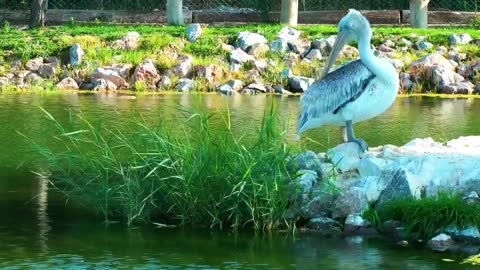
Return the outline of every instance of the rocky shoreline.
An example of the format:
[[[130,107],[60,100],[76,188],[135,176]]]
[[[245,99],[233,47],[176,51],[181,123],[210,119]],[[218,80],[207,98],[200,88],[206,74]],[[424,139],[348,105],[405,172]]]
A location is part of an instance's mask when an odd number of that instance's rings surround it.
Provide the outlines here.
[[[173,63],[172,68],[161,67],[154,59],[147,59],[139,65],[122,63],[122,59],[112,59],[113,64],[106,66],[95,66],[95,59],[88,59],[80,44],[74,44],[70,49],[67,57],[40,57],[23,62],[17,58],[4,66],[0,78],[0,88],[28,89],[34,86],[44,87],[45,82],[58,89],[71,90],[114,91],[124,89],[135,90],[188,92],[197,90],[206,91],[215,91],[228,95],[240,93],[245,94],[273,93],[284,94],[300,94],[307,90],[321,72],[324,62],[331,50],[336,37],[332,36],[314,40],[303,38],[301,32],[285,26],[277,35],[276,39],[270,41],[259,33],[239,32],[234,45],[222,44],[219,54],[225,54],[226,58],[221,62],[202,65],[194,64],[194,56],[183,54],[175,47],[162,51],[162,57]],[[478,76],[480,69],[480,58],[461,46],[480,46],[480,40],[474,40],[469,34],[453,35],[446,42],[449,46],[437,46],[427,41],[428,37],[413,35],[408,39],[391,37],[382,44],[372,47],[377,55],[390,59],[399,72],[401,84],[399,93],[480,94],[480,82]],[[142,46],[142,36],[136,32],[129,32],[121,39],[108,43],[112,51],[136,51]],[[194,24],[187,28],[186,38],[180,46],[197,41],[202,38],[202,25]],[[358,50],[348,45],[340,55],[340,62],[348,62],[358,57]],[[317,74],[309,77],[299,75],[301,69],[307,69]],[[280,71],[274,70],[280,63],[288,68]]]
[[[480,233],[478,227],[473,224],[463,228],[449,226],[442,231],[436,232],[437,236],[430,239],[423,239],[407,234],[406,225],[396,219],[383,221],[382,232],[365,217],[364,213],[372,205],[383,205],[395,200],[409,198],[435,198],[439,192],[459,192],[467,204],[480,204],[480,166],[480,136],[470,136],[452,140],[442,144],[429,139],[416,139],[403,146],[388,145],[372,148],[369,152],[360,154],[358,145],[352,143],[339,145],[325,153],[316,154],[308,151],[290,160],[291,167],[297,169],[299,174],[297,181],[300,186],[296,201],[287,214],[287,218],[305,221],[307,231],[312,230],[328,235],[365,236],[377,236],[381,234],[396,240],[400,246],[408,245],[410,241],[424,241],[431,249],[439,251],[462,251],[476,255],[480,250]]]

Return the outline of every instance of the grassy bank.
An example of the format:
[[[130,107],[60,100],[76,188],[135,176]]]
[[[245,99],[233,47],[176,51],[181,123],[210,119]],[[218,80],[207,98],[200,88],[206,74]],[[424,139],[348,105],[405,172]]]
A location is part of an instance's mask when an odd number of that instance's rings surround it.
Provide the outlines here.
[[[72,23],[66,25],[36,30],[24,30],[14,29],[7,25],[0,30],[0,61],[4,63],[0,68],[0,76],[5,76],[10,73],[19,73],[11,68],[14,59],[20,59],[23,63],[37,57],[57,57],[64,63],[69,63],[69,48],[78,42],[84,50],[86,55],[84,64],[76,68],[58,68],[54,77],[28,87],[35,89],[52,90],[56,88],[56,83],[67,74],[82,81],[89,81],[92,73],[96,68],[117,64],[131,64],[135,66],[144,62],[145,59],[152,59],[161,74],[168,73],[177,63],[172,54],[192,55],[194,66],[218,65],[225,75],[218,77],[216,83],[221,84],[233,79],[240,79],[247,85],[257,80],[247,74],[249,70],[256,69],[251,65],[244,65],[240,72],[229,72],[229,53],[222,49],[222,44],[235,45],[238,32],[245,31],[255,32],[264,35],[271,43],[283,26],[266,24],[223,27],[206,27],[198,42],[192,43],[186,41],[185,27],[155,26],[120,26],[104,24],[95,24],[83,25]],[[443,28],[423,30],[419,29],[384,27],[374,27],[373,44],[377,46],[390,39],[396,42],[404,38],[414,41],[423,36],[430,42],[437,46],[444,45],[448,47],[448,36],[458,33],[468,33],[474,38],[480,38],[480,33],[472,28]],[[285,57],[276,53],[268,52],[261,57],[275,64],[269,64],[265,71],[260,72],[259,79],[264,85],[272,86],[284,84],[280,80],[281,72],[290,67]],[[292,68],[293,75],[315,78],[323,68],[324,60],[305,62],[298,58]],[[320,26],[299,26],[298,30],[302,31],[302,37],[310,41],[335,35],[338,31],[335,26],[318,25]],[[134,50],[113,49],[110,43],[123,37],[132,30],[141,34],[139,48]],[[412,50],[399,53],[394,58],[404,60],[406,69],[409,64],[434,51],[436,47],[421,51]],[[473,44],[459,46],[461,52],[466,53],[468,59],[480,58],[480,47]],[[199,78],[195,83],[195,91],[214,91],[216,87]],[[141,84],[130,86],[139,92],[145,89]],[[2,90],[18,90],[12,85]],[[172,77],[173,85],[180,78]]]
[[[285,143],[283,130],[273,105],[265,113],[255,138],[232,132],[229,114],[208,115],[203,112],[184,112],[191,115],[179,133],[174,134],[160,125],[151,127],[141,120],[132,122],[134,132],[128,134],[115,130],[110,130],[84,121],[85,129],[79,130],[60,125],[48,112],[44,112],[56,130],[59,146],[54,149],[32,143],[35,151],[49,166],[39,174],[50,180],[52,185],[69,199],[96,211],[106,222],[121,221],[129,225],[148,222],[198,227],[272,229],[291,225],[282,217],[289,203],[292,190],[287,185],[295,177],[286,170],[286,159],[291,153],[291,148]],[[221,120],[223,124],[212,133],[211,119]]]
[[[69,24],[63,26],[53,27],[37,30],[30,30],[26,31],[5,27],[0,30],[2,37],[0,44],[1,56],[5,59],[17,57],[25,61],[37,57],[43,57],[54,56],[61,57],[73,44],[78,43],[86,49],[88,60],[98,62],[102,64],[110,64],[111,56],[120,55],[124,56],[127,63],[137,64],[142,62],[145,58],[156,54],[168,46],[181,43],[186,38],[185,27],[157,26],[122,26],[99,24],[83,25]],[[222,56],[219,49],[222,43],[233,44],[236,39],[238,32],[245,31],[257,32],[263,35],[270,41],[274,40],[277,34],[281,29],[282,25],[273,25],[263,24],[261,25],[252,25],[225,27],[210,27],[206,28],[201,39],[195,43],[187,43],[185,47],[179,49],[186,53],[192,54],[198,61],[213,56]],[[453,34],[460,33],[468,33],[474,38],[480,38],[480,33],[474,28],[451,28],[419,29],[388,27],[375,27],[373,41],[374,45],[379,45],[391,37],[402,38],[410,38],[414,35],[421,36],[427,36],[427,40],[437,45],[448,45],[448,37]],[[134,52],[115,51],[109,48],[106,43],[122,38],[129,31],[138,31],[142,36],[140,49]],[[312,40],[337,34],[337,26],[320,26],[300,26],[296,28],[303,33],[302,37]],[[480,56],[480,50],[474,52]]]

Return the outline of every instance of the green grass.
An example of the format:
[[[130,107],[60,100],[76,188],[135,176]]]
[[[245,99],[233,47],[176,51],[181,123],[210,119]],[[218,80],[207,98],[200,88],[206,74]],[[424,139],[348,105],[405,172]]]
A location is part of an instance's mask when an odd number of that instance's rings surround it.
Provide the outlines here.
[[[460,193],[440,192],[437,196],[433,197],[419,199],[409,198],[392,201],[379,208],[371,208],[365,211],[363,216],[378,227],[383,222],[389,220],[396,220],[401,221],[405,226],[408,234],[419,233],[421,237],[429,238],[439,233],[444,232],[447,227],[451,226],[455,226],[459,228],[464,228],[475,225],[480,227],[480,205],[476,204],[468,204]]]
[[[197,227],[270,229],[289,227],[290,223],[282,218],[284,211],[289,207],[292,190],[289,185],[295,177],[286,169],[286,160],[292,150],[285,142],[285,133],[277,117],[275,106],[273,104],[265,113],[254,137],[232,131],[229,113],[207,114],[201,111],[184,113],[190,115],[180,132],[173,133],[160,124],[156,126],[149,125],[140,119],[133,121],[131,134],[110,129],[84,121],[84,129],[74,129],[71,124],[61,125],[48,111],[44,113],[59,133],[55,138],[60,146],[53,149],[31,142],[35,151],[48,165],[48,169],[38,173],[48,178],[54,188],[64,194],[66,198],[94,210],[108,222],[121,220],[129,225],[148,222]],[[212,121],[221,122],[220,127],[216,126],[213,133]]]

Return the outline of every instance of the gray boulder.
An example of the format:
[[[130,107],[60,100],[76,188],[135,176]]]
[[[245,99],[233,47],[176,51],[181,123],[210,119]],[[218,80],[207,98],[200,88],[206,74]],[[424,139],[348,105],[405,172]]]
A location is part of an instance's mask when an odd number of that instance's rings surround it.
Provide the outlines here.
[[[322,60],[323,58],[321,51],[317,49],[311,49],[305,56],[305,58],[311,61],[318,60]]]
[[[78,66],[83,63],[85,55],[85,53],[83,49],[81,48],[80,44],[74,44],[70,49],[70,62],[71,66],[75,67]]]
[[[301,32],[290,27],[289,27],[285,26],[287,27],[282,28],[280,32],[278,33],[277,38],[281,40],[283,40],[287,42],[294,42],[300,38],[301,34]]]
[[[440,234],[430,240],[429,240],[428,244],[427,244],[429,248],[436,251],[440,251],[442,252],[447,250],[451,247],[452,247],[454,243],[453,239],[449,236],[445,234]]]
[[[423,40],[418,41],[415,45],[416,45],[416,49],[419,50],[428,50],[433,48],[435,46],[431,43]]]
[[[38,70],[38,74],[43,78],[51,78],[55,76],[56,74],[56,70],[52,65],[48,64],[42,64],[39,68]]]
[[[326,55],[330,54],[336,39],[336,36],[330,36],[330,37],[317,40],[313,42],[311,46],[313,50],[314,49],[317,49],[321,51],[322,55]]]
[[[466,33],[467,34],[459,34],[461,35],[455,34],[451,35],[449,38],[450,45],[464,45],[469,43],[473,40],[470,34]]]
[[[189,78],[189,79],[193,78],[194,71],[193,66],[193,58],[190,56],[182,56],[178,58],[179,61],[177,65],[172,69],[173,74],[178,76],[182,78]]]
[[[200,24],[196,23],[197,24],[192,24],[187,27],[186,32],[187,36],[187,40],[190,42],[195,42],[202,34],[202,28]]]
[[[267,91],[267,90],[265,86],[261,84],[257,83],[252,83],[245,87],[242,91],[245,94],[249,94],[266,93]]]
[[[452,237],[454,240],[471,242],[480,243],[480,233],[477,226],[471,226],[467,228],[460,229],[460,228],[453,226],[449,226],[451,227],[446,228],[445,233]]]
[[[450,84],[444,87],[443,86],[442,93],[447,94],[472,94],[474,91],[474,87],[475,87],[472,83],[468,81],[464,81],[464,82]]]
[[[328,234],[328,235],[335,234],[340,232],[340,227],[339,225],[336,221],[326,217],[317,217],[319,218],[314,218],[308,221],[307,226],[307,228],[317,231],[321,233]]]
[[[236,49],[230,52],[230,62],[232,63],[241,65],[248,62],[254,62],[255,60],[253,56],[247,53],[239,48]]]
[[[266,38],[260,34],[248,32],[241,32],[238,34],[237,43],[237,47],[246,52],[254,45],[259,44],[265,44],[268,42]]]
[[[222,94],[225,95],[233,95],[237,93],[231,86],[227,84],[224,84],[220,86],[215,89]]]
[[[78,84],[77,83],[73,78],[68,77],[66,78],[65,78],[56,85],[57,88],[61,90],[78,90],[79,88]]]
[[[175,89],[179,92],[189,92],[193,91],[194,87],[194,81],[190,79],[185,78],[181,78],[183,79],[180,79],[178,84]]]
[[[32,59],[27,61],[25,65],[25,68],[29,71],[33,72],[37,72],[41,65],[43,65],[44,59],[40,57],[38,58]]]
[[[276,40],[271,43],[270,44],[270,48],[272,52],[283,54],[287,53],[289,51],[289,47],[287,42],[283,40],[279,39],[277,40]]]
[[[288,89],[292,92],[297,93],[301,93],[307,91],[308,88],[314,83],[314,79],[305,77],[296,76],[292,76],[288,78]]]
[[[347,235],[355,235],[370,236],[377,235],[378,233],[375,228],[371,227],[371,226],[370,222],[364,219],[359,215],[355,215],[351,214],[347,216],[344,226],[344,234]]]

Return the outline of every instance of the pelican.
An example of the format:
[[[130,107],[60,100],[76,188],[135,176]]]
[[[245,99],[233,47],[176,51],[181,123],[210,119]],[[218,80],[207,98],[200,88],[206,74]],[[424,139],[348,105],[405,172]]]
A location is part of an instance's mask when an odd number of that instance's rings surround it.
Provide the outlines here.
[[[301,99],[302,113],[299,120],[297,140],[303,132],[326,125],[344,127],[344,142],[356,142],[364,152],[368,150],[368,144],[363,140],[355,137],[352,125],[375,117],[386,111],[393,103],[398,93],[399,81],[396,69],[388,60],[376,57],[371,48],[372,31],[368,20],[358,11],[352,9],[339,23],[339,32],[330,55],[322,78],[310,86]],[[339,68],[329,73],[338,55],[346,44],[353,40],[357,41],[360,59]]]

